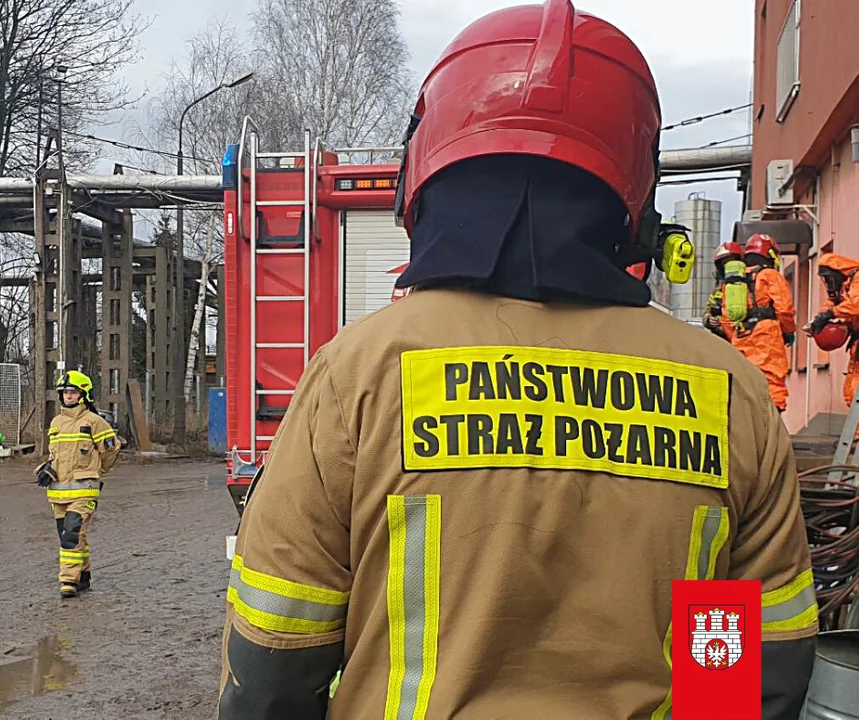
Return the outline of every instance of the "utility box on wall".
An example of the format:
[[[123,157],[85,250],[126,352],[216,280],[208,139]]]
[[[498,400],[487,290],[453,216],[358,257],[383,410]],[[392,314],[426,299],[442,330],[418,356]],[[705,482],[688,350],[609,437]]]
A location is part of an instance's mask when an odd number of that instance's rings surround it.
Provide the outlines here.
[[[227,392],[225,388],[210,388],[208,395],[208,444],[210,452],[217,454],[225,454],[227,447],[227,411],[226,402]]]

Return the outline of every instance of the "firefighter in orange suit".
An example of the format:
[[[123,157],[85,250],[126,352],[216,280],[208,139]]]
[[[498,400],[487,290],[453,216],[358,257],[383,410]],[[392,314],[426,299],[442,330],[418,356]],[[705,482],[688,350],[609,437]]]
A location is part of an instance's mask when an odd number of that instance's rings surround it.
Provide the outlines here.
[[[767,393],[764,377],[727,344],[649,306],[650,286],[624,271],[638,262],[651,265],[673,247],[654,208],[662,114],[647,62],[629,39],[609,23],[574,9],[569,0],[547,0],[544,4],[506,8],[474,22],[445,51],[421,89],[406,136],[396,209],[411,239],[410,265],[397,282],[414,293],[348,326],[312,357],[256,482],[251,485],[238,535],[227,596],[219,704],[219,718],[330,720],[539,718],[543,720],[665,718],[671,715],[671,595],[673,579],[753,579],[763,583],[763,718],[798,717],[809,680],[818,624],[817,606],[790,437]],[[329,684],[341,668],[343,675],[329,703]],[[669,278],[676,268],[670,256],[661,266]]]
[[[714,260],[715,274],[717,285],[708,298],[707,304],[702,319],[702,324],[714,334],[729,341],[732,334],[732,327],[723,314],[723,285],[725,278],[725,265],[730,261],[743,259],[743,248],[738,242],[727,242],[720,245],[714,253]]]
[[[734,327],[732,343],[743,355],[763,372],[767,380],[770,396],[780,413],[786,410],[788,394],[786,379],[790,367],[786,347],[794,342],[796,329],[796,313],[791,297],[790,287],[780,271],[781,263],[777,245],[771,236],[756,233],[747,242],[744,249],[749,285],[749,309],[746,319]]]
[[[56,386],[61,407],[60,413],[54,418],[48,431],[50,458],[36,469],[37,483],[47,489],[47,496],[52,508],[60,541],[60,568],[59,577],[61,598],[70,598],[91,587],[91,558],[87,535],[88,526],[97,506],[102,483],[100,479],[116,462],[120,449],[115,431],[97,412],[93,403],[92,383],[89,377],[78,371],[68,371],[60,377]]]
[[[826,252],[820,258],[818,265],[818,274],[824,283],[827,293],[827,300],[822,311],[815,317],[810,326],[810,334],[817,334],[828,324],[835,320],[845,322],[849,331],[849,341],[848,346],[849,360],[843,389],[845,403],[850,407],[859,381],[859,345],[855,342],[859,334],[859,283],[855,282],[856,275],[859,270],[859,262],[841,255]]]

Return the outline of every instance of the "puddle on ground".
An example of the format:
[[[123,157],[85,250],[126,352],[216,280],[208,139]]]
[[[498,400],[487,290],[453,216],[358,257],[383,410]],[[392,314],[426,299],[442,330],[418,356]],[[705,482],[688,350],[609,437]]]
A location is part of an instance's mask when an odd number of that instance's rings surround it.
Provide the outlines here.
[[[217,488],[225,488],[227,483],[226,482],[226,473],[220,473],[216,475],[210,474],[206,476],[206,486],[208,489]]]
[[[0,655],[0,710],[14,702],[30,696],[37,696],[64,689],[70,684],[82,679],[76,665],[65,659],[64,655],[68,649],[69,643],[66,639],[55,636],[41,638],[35,647],[25,648],[16,648],[6,654]]]

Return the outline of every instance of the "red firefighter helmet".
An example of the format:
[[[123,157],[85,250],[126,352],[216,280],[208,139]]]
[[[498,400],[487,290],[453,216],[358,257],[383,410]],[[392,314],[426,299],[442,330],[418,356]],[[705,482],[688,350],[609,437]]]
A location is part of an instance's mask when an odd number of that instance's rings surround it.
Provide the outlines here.
[[[849,338],[849,331],[847,327],[844,323],[837,323],[829,322],[817,333],[812,335],[815,342],[820,349],[826,352],[830,352],[838,349],[844,346]]]
[[[743,248],[739,243],[733,242],[724,242],[716,250],[714,254],[714,263],[717,263],[722,260],[738,260],[743,258],[744,252]]]
[[[475,157],[499,154],[524,154],[551,158],[581,168],[603,180],[620,196],[629,212],[631,239],[636,237],[644,214],[651,207],[658,174],[658,144],[661,121],[659,99],[651,71],[640,51],[626,35],[603,19],[576,10],[569,0],[547,0],[541,5],[525,5],[503,9],[482,17],[460,33],[445,50],[422,86],[407,133],[398,191],[396,212],[411,235],[415,204],[423,185],[438,172],[458,162]]]
[[[779,256],[779,251],[777,243],[771,236],[766,234],[756,233],[749,238],[745,245],[745,254],[757,254],[766,257],[770,257],[777,260]]]

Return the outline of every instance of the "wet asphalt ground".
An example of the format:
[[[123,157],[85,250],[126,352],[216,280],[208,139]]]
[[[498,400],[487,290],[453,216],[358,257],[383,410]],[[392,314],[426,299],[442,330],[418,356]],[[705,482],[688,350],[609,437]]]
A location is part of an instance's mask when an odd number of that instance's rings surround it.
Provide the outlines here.
[[[0,557],[4,568],[0,580],[0,718],[35,720],[90,718],[94,720],[176,718],[187,720],[215,717],[220,666],[220,647],[230,563],[225,559],[225,536],[235,531],[238,517],[224,484],[222,460],[161,460],[144,463],[123,456],[108,477],[89,535],[93,566],[93,588],[88,592],[64,601],[59,597],[57,533],[44,491],[33,483],[33,463],[21,460],[0,460]]]

